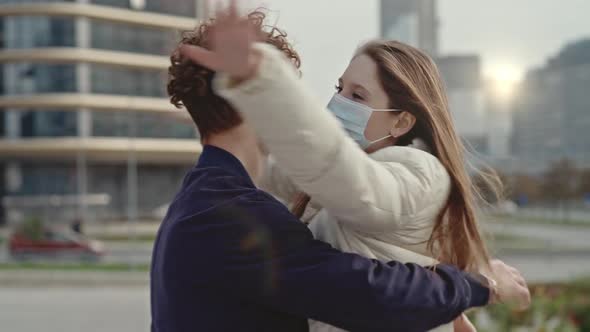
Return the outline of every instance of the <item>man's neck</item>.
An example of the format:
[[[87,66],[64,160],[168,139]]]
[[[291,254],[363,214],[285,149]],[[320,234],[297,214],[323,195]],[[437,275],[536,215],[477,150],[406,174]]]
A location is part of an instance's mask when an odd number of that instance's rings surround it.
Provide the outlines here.
[[[232,129],[222,132],[224,133],[210,135],[207,139],[203,141],[204,144],[211,145],[226,150],[240,160],[245,169],[254,183],[257,183],[258,178],[262,175],[261,172],[264,161],[264,156],[259,147],[258,141],[253,131],[247,125],[243,124]]]

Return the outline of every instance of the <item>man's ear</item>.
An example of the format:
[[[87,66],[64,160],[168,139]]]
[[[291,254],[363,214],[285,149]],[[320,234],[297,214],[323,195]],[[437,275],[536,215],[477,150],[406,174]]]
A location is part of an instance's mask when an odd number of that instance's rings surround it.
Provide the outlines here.
[[[390,132],[393,137],[396,138],[400,137],[408,133],[414,126],[416,122],[416,117],[412,114],[408,112],[404,111],[405,112],[400,113],[395,121],[393,127]]]

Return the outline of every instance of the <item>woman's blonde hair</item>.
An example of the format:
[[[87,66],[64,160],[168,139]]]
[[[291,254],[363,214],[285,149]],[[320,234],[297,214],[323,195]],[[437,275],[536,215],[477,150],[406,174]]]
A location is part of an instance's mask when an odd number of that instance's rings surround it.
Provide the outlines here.
[[[489,254],[478,226],[476,210],[478,201],[482,196],[474,185],[466,167],[465,148],[454,127],[448,105],[448,101],[439,71],[431,58],[418,49],[396,41],[372,41],[360,48],[356,55],[367,55],[377,64],[379,81],[388,96],[391,108],[402,109],[414,115],[417,120],[412,130],[398,140],[397,145],[408,145],[416,138],[422,139],[429,147],[448,172],[451,180],[451,188],[448,200],[438,216],[428,243],[428,250],[442,262],[455,265],[462,269],[475,269],[487,265],[489,261]],[[501,191],[501,183],[498,176],[493,172],[478,171],[477,177],[483,180],[488,188],[499,196]],[[304,193],[296,197],[291,211],[298,216],[302,215],[309,199]]]

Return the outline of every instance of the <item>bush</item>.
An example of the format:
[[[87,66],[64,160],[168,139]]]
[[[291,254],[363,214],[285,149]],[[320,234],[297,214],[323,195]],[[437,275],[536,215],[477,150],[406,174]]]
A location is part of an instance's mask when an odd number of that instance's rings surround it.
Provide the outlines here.
[[[28,238],[34,241],[41,240],[43,236],[43,223],[39,218],[35,217],[31,217],[24,222],[20,229],[20,233],[21,232]]]
[[[471,319],[481,332],[511,331],[526,332],[547,332],[551,331],[560,332],[590,332],[590,280],[586,280],[563,285],[552,284],[548,285],[539,285],[531,287],[532,303],[530,310],[523,312],[518,312],[505,305],[498,305],[476,311],[470,314]]]

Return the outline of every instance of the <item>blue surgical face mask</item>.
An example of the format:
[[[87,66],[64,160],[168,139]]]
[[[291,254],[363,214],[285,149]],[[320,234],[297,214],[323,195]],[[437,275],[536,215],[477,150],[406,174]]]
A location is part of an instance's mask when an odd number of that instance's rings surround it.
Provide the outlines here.
[[[365,105],[358,103],[340,95],[341,94],[335,94],[329,103],[327,107],[342,124],[344,128],[352,139],[364,150],[373,144],[393,136],[391,134],[376,140],[372,141],[367,140],[364,133],[372,113],[376,111],[391,111],[398,112],[402,110],[394,109],[373,109]]]

